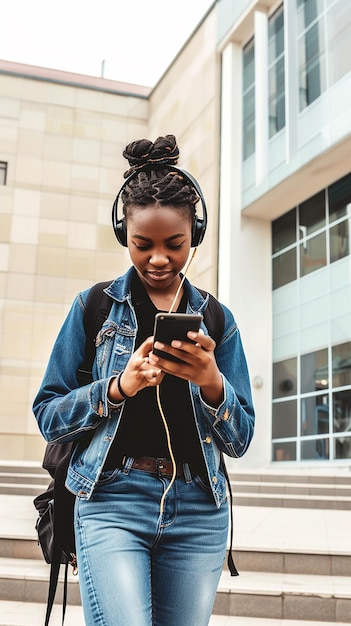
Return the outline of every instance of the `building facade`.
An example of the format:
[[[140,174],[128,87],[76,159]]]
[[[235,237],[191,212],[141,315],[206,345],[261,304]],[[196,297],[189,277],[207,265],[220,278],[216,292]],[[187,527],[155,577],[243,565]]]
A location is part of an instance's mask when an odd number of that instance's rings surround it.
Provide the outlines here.
[[[76,293],[94,283],[120,274],[130,265],[127,253],[115,242],[110,222],[111,207],[126,167],[121,150],[131,139],[174,133],[181,147],[180,164],[200,181],[209,213],[208,231],[191,267],[190,278],[197,286],[210,290],[233,310],[245,344],[257,417],[255,437],[245,458],[229,462],[245,468],[293,466],[331,467],[351,465],[351,271],[350,244],[351,180],[351,9],[349,0],[217,0],[152,91],[136,86],[0,61],[0,196],[1,366],[0,457],[4,459],[40,460],[44,445],[31,411],[32,400],[39,385],[56,334]]]
[[[258,424],[254,444],[245,461],[253,464],[280,463],[318,466],[351,465],[351,270],[350,261],[351,166],[351,4],[346,0],[285,0],[281,2],[233,2],[222,0],[219,4],[219,49],[222,55],[221,182],[221,211],[219,295],[225,297],[230,282],[229,302],[233,307],[243,298],[241,317],[248,319],[249,353],[258,414],[262,421]],[[241,258],[247,258],[245,250],[250,250],[250,266],[241,272]]]

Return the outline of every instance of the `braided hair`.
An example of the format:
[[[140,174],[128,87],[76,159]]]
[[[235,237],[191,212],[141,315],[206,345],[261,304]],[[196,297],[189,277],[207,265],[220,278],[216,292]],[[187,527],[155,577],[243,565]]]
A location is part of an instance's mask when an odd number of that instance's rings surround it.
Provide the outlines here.
[[[128,217],[129,209],[136,206],[140,207],[152,204],[173,206],[186,211],[192,221],[195,214],[195,205],[199,201],[199,197],[193,187],[179,172],[170,170],[169,166],[178,162],[179,150],[174,134],[156,138],[155,142],[143,139],[128,144],[123,152],[123,156],[128,160],[130,167],[124,174],[125,179],[140,169],[141,171],[130,181],[121,194],[124,215]],[[167,165],[166,169],[161,165]]]

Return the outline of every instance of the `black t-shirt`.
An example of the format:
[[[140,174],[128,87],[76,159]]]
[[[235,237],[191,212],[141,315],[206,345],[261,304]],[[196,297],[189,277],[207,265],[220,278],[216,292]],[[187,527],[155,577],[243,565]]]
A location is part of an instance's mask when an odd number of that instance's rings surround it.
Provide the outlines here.
[[[147,456],[162,458],[170,458],[164,426],[157,403],[156,387],[148,387],[139,392],[136,396],[126,401],[121,422],[105,463],[104,470],[113,469],[118,466],[124,456],[136,457]],[[193,474],[206,474],[205,466],[194,417],[188,382],[184,380],[171,375],[165,375],[160,387],[160,395],[163,412],[166,418],[170,434],[173,453],[177,462],[188,463]],[[132,301],[136,314],[138,327],[136,341],[136,348],[148,337],[153,334],[155,313],[159,312],[150,299],[136,272],[132,279],[131,289]],[[186,312],[187,297],[184,293],[177,312]]]

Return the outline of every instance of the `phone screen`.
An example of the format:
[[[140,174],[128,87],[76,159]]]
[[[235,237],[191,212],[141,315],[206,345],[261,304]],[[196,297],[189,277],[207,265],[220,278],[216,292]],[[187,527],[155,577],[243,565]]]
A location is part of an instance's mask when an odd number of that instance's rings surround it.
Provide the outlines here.
[[[201,314],[165,313],[159,313],[155,315],[154,337],[154,341],[158,341],[170,345],[172,340],[176,339],[178,340],[191,342],[186,333],[191,330],[198,332],[203,318]],[[160,350],[153,349],[153,352],[158,355],[173,361],[182,362],[181,360]]]

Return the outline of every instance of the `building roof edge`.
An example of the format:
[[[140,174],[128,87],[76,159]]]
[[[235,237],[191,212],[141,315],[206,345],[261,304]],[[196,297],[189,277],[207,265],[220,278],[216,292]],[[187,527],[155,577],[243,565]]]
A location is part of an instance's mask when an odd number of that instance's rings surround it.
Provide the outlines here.
[[[70,86],[106,92],[133,96],[141,98],[148,98],[152,89],[149,87],[92,76],[25,64],[0,59],[0,74],[23,77],[35,80],[52,82]]]

